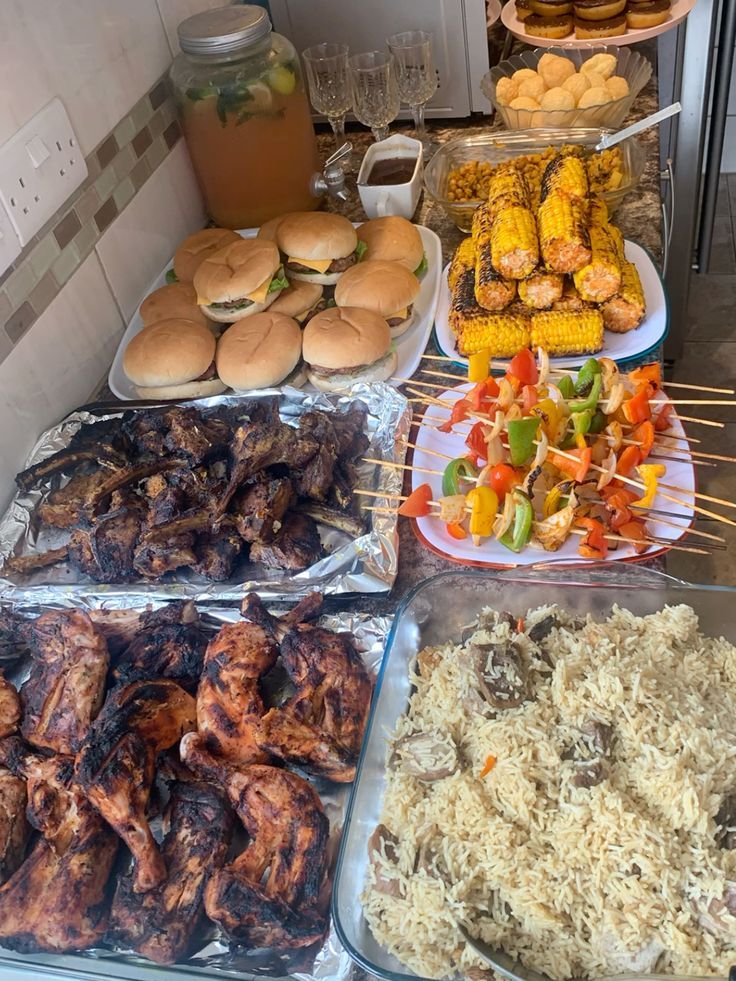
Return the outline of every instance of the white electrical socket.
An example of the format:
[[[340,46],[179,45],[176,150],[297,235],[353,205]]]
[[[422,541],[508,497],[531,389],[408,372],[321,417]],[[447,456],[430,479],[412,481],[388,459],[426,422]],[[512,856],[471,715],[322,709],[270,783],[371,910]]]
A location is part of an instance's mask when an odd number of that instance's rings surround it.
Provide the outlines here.
[[[60,207],[87,176],[88,170],[68,115],[60,99],[55,98],[0,148],[0,200],[8,213],[22,245],[26,244]]]
[[[22,246],[9,217],[4,208],[0,204],[0,275],[6,270],[22,251]]]

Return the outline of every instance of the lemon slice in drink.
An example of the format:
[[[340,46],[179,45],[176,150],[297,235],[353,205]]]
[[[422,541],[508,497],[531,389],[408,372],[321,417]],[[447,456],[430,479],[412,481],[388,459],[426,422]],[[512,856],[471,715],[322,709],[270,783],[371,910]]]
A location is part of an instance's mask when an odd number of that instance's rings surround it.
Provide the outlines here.
[[[249,111],[264,111],[271,108],[273,101],[273,97],[272,92],[268,85],[261,81],[257,81],[249,85],[247,90],[250,97],[247,102],[246,107]]]
[[[272,90],[284,96],[289,95],[294,91],[296,83],[296,78],[294,73],[283,65],[273,68],[267,75],[268,83]]]

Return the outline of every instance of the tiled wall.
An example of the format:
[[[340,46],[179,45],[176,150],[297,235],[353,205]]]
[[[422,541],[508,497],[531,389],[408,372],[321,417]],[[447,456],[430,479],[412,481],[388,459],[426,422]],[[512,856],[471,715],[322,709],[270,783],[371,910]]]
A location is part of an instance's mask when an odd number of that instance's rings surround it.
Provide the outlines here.
[[[0,137],[0,145],[57,94],[65,103],[89,166],[89,178],[23,252],[10,270],[0,276],[0,508],[5,506],[13,490],[13,478],[40,432],[89,398],[106,374],[120,336],[140,297],[180,240],[204,222],[203,206],[164,79],[176,51],[176,24],[191,13],[221,4],[225,0],[1,0],[0,13]]]

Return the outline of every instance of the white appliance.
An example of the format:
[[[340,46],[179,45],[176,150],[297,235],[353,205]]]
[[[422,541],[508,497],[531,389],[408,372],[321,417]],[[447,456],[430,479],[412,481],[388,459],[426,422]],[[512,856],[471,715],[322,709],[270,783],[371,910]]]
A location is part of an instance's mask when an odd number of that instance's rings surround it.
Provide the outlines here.
[[[352,53],[385,48],[387,36],[401,31],[419,29],[432,32],[439,85],[427,108],[427,118],[459,118],[477,112],[491,113],[491,106],[479,90],[480,79],[489,67],[485,0],[353,0],[268,0],[274,29],[289,38],[300,52],[309,46],[324,41],[347,43]],[[404,108],[401,118],[411,115]]]

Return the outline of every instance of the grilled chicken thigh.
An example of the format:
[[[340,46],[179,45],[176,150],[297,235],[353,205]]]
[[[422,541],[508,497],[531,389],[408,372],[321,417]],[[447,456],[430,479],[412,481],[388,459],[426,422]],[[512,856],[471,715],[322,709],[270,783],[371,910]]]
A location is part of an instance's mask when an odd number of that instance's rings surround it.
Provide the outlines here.
[[[23,779],[6,770],[0,770],[0,883],[5,882],[16,870],[22,862],[30,830],[26,817],[26,805],[27,801],[26,784]]]
[[[141,679],[172,678],[188,690],[193,690],[202,671],[206,639],[198,626],[198,616],[193,603],[179,600],[153,612],[146,612],[141,615],[137,633],[118,659],[112,675],[117,684],[127,684]]]
[[[160,886],[141,895],[134,892],[131,874],[119,878],[111,913],[108,940],[133,949],[159,964],[172,964],[186,956],[191,944],[192,936],[202,920],[204,887],[209,878],[225,861],[234,826],[233,813],[224,792],[206,782],[177,783],[173,788],[164,817],[166,833],[161,849],[167,872],[166,878]]]
[[[32,623],[29,633],[32,660],[30,675],[20,691],[23,710],[22,734],[27,741],[39,747],[70,756],[77,752],[101,706],[109,660],[107,645],[87,614],[80,610],[45,612]]]
[[[10,735],[17,730],[21,717],[21,704],[17,689],[4,676],[0,670],[0,738]]]
[[[154,681],[140,681],[111,691],[97,719],[91,728],[77,758],[76,771],[79,784],[93,805],[127,845],[133,856],[135,865],[133,888],[135,892],[146,892],[164,881],[166,874],[164,862],[149,827],[146,812],[153,780],[156,756],[176,743],[182,735],[196,726],[195,700],[173,681],[162,679]]]

